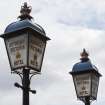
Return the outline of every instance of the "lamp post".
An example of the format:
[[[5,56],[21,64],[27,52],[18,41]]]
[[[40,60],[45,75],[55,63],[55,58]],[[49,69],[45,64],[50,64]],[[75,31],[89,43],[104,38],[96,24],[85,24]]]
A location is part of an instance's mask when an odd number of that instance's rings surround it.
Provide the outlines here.
[[[98,87],[99,83],[99,79],[101,75],[98,71],[97,67],[91,63],[88,57],[88,54],[85,49],[84,49],[82,53],[81,52],[81,57],[80,61],[81,60],[80,62],[75,64],[73,67],[72,71],[69,73],[72,75],[73,79],[76,92],[77,96],[77,98],[85,103],[85,105],[90,105],[90,101],[96,100],[97,98]]]
[[[22,81],[22,85],[21,85],[17,83],[13,84],[17,87],[22,89],[23,91],[23,105],[29,105],[29,92],[36,93],[36,91],[30,89],[30,81],[32,76],[38,74],[40,74],[43,60],[46,44],[49,39],[46,35],[45,31],[44,30],[40,25],[33,23],[32,18],[34,17],[30,16],[31,8],[32,10],[31,6],[27,6],[27,5],[26,1],[23,6],[21,6],[20,15],[19,18],[18,16],[19,20],[8,25],[6,29],[5,30],[4,34],[1,35],[1,36],[4,40],[10,65],[11,69],[11,72],[14,73],[18,74],[21,77]]]

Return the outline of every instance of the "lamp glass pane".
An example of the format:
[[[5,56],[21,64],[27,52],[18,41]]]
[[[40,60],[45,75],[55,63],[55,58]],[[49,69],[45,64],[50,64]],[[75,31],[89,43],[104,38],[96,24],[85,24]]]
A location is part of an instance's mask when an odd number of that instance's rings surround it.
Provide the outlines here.
[[[74,78],[75,90],[76,88],[77,97],[80,97],[89,96],[90,94],[91,80],[91,79],[89,72],[88,74],[83,74],[75,75]]]
[[[92,77],[92,95],[95,99],[97,96],[98,87],[99,81],[99,77],[97,75],[93,74]]]
[[[33,35],[29,35],[29,66],[33,68],[35,70],[40,72],[41,67],[44,54],[44,51],[46,44],[47,43],[38,38]]]
[[[27,62],[27,37],[24,33],[23,35],[21,35],[14,37],[9,38],[5,40],[7,50],[10,62],[12,70],[20,68],[24,66],[26,66]]]

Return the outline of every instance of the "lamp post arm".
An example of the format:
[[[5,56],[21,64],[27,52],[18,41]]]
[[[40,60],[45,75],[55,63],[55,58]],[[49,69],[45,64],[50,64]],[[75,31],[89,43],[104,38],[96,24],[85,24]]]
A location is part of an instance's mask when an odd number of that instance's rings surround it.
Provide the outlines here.
[[[15,84],[14,82],[14,86],[18,88],[21,88],[22,90],[25,89],[23,86],[16,82]],[[34,93],[32,94],[36,94],[36,90],[32,90],[29,88],[28,87],[28,91]]]

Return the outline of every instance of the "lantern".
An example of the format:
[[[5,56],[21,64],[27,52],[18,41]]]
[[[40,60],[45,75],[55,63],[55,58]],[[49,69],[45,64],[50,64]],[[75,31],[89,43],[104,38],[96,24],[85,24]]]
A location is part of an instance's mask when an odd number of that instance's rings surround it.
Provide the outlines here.
[[[86,102],[86,100],[90,101],[91,100],[95,100],[97,99],[97,95],[99,83],[99,80],[101,75],[98,71],[97,67],[91,63],[91,62],[88,57],[88,54],[85,49],[84,49],[82,53],[81,54],[81,62],[75,64],[73,67],[72,71],[69,73],[72,75],[73,79],[76,92],[77,96],[77,98],[85,102]],[[86,105],[88,105],[87,103]]]
[[[31,9],[30,5],[28,8],[27,3],[24,3],[24,6],[21,7],[21,12],[20,10],[21,15],[19,16],[20,20],[16,22],[14,22],[7,26],[3,35],[0,36],[3,38],[4,38],[6,48],[9,60],[10,65],[11,67],[11,71],[13,72],[17,72],[21,73],[23,68],[26,69],[26,68],[30,69],[30,73],[37,72],[41,72],[41,68],[43,60],[46,44],[49,39],[46,35],[45,31],[44,30],[40,25],[33,23],[32,18],[30,15]]]

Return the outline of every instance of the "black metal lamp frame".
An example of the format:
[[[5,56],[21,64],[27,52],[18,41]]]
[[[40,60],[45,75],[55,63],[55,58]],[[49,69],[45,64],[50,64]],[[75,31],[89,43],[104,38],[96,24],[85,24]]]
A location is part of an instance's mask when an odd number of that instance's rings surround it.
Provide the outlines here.
[[[78,96],[76,88],[75,81],[74,83],[76,92],[77,98],[85,103],[85,105],[90,105],[90,103],[94,100],[96,100],[96,97],[91,96],[87,96],[83,97],[85,96],[80,97]],[[101,75],[102,76],[100,73],[93,69],[93,70],[84,71],[76,72],[69,72],[72,76],[73,78],[74,75],[85,74],[90,73],[90,75],[95,74],[97,77],[98,75],[98,79]],[[91,81],[91,85],[92,85],[92,79]],[[73,80],[74,82],[74,77]],[[92,92],[92,90],[90,91]],[[99,85],[99,84],[98,83],[98,85]],[[91,88],[92,88],[93,87],[91,87]],[[97,91],[98,91],[98,90],[97,89]],[[93,93],[91,93],[91,94],[92,94]]]
[[[30,70],[28,69],[23,69],[23,72],[22,73],[16,72],[14,72],[14,73],[19,75],[22,81],[22,85],[20,85],[20,84],[16,82],[15,84],[14,82],[14,86],[18,88],[21,88],[23,92],[23,105],[29,105],[29,92],[34,93],[32,94],[36,94],[36,90],[32,90],[30,87],[31,78],[35,75],[37,74],[41,74],[39,72],[32,74],[30,74]]]

